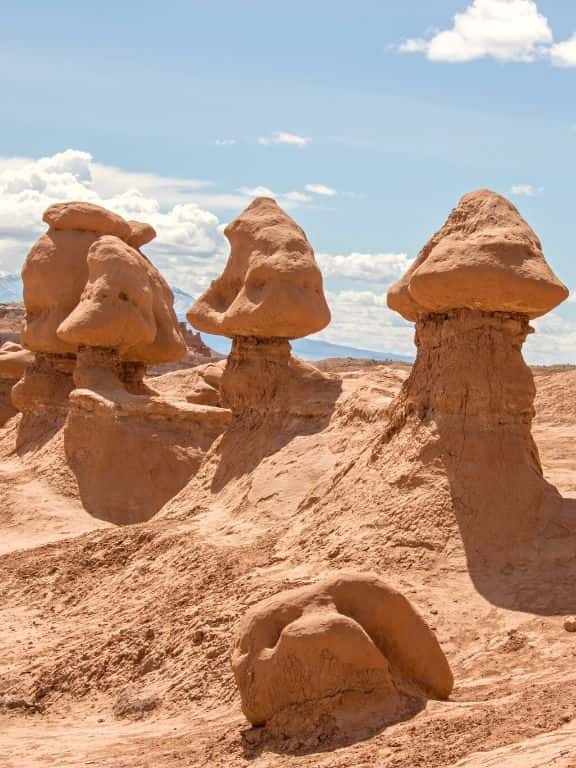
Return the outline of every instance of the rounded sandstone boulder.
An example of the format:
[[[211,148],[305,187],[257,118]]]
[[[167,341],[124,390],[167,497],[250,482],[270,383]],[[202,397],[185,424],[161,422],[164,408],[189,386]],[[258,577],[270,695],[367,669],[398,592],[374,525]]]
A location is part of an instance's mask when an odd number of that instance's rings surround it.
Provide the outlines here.
[[[252,607],[241,622],[232,657],[232,665],[241,696],[243,711],[250,722],[257,725],[311,702],[373,692],[383,701],[398,699],[401,680],[425,696],[443,699],[449,696],[453,686],[453,678],[447,661],[433,633],[405,597],[371,574],[340,574],[314,585],[283,592]]]
[[[65,343],[76,348],[83,346],[114,348],[122,351],[139,344],[151,344],[156,336],[156,325],[153,312],[153,296],[147,273],[137,252],[117,237],[103,236],[95,241],[87,254],[88,278],[77,306],[62,322],[58,328],[57,335]]]

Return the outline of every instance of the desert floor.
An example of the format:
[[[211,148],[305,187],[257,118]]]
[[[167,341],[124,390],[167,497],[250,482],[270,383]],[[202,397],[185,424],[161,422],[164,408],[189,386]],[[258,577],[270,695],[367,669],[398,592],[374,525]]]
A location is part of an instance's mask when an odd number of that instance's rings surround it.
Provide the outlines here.
[[[71,475],[62,466],[61,431],[49,429],[23,448],[18,442],[19,415],[0,428],[0,765],[4,768],[76,767],[163,768],[201,766],[405,768],[423,767],[572,768],[576,767],[576,635],[563,628],[573,606],[550,613],[545,593],[531,613],[500,607],[482,595],[470,580],[465,558],[409,538],[388,558],[376,524],[360,535],[361,506],[330,521],[330,509],[317,521],[319,534],[311,538],[307,509],[343,461],[353,460],[378,433],[380,416],[410,370],[405,365],[347,362],[324,364],[342,375],[342,390],[330,419],[313,429],[292,431],[290,425],[245,462],[231,463],[214,483],[187,486],[148,523],[120,526],[93,517],[84,509]],[[373,570],[407,595],[434,629],[451,664],[457,684],[449,701],[433,701],[410,719],[346,739],[312,738],[270,739],[263,729],[252,729],[242,715],[228,657],[237,620],[247,606],[279,589],[308,583],[336,569]],[[541,368],[534,371],[538,391],[534,432],[546,477],[566,499],[576,499],[576,368]],[[205,478],[215,459],[208,457]]]

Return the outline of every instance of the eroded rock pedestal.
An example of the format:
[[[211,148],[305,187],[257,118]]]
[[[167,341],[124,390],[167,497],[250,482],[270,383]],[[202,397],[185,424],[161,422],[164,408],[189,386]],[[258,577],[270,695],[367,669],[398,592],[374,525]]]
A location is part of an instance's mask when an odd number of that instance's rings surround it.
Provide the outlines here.
[[[531,431],[535,392],[533,377],[522,356],[522,345],[531,331],[529,320],[550,310],[568,295],[545,261],[539,240],[510,202],[486,189],[464,196],[443,227],[423,249],[407,274],[389,292],[389,305],[416,323],[417,358],[411,373],[391,410],[382,442],[373,455],[399,448],[397,442],[412,443],[412,474],[422,474],[432,467],[438,477],[443,471],[471,569],[511,563],[519,569],[535,558],[540,544],[565,537],[559,513],[561,500],[555,489],[545,481]]]
[[[292,356],[290,344],[286,339],[249,337],[235,337],[220,384],[220,391],[223,405],[236,414],[260,414],[264,415],[283,414],[290,416],[311,416],[329,413],[339,392],[340,384],[336,379],[323,373],[312,365]]]
[[[401,430],[407,430],[419,450],[420,461],[442,463],[466,545],[488,562],[494,555],[513,556],[514,548],[522,549],[535,532],[534,527],[545,503],[555,492],[544,480],[536,446],[531,434],[535,392],[533,377],[522,356],[522,344],[531,330],[527,315],[499,312],[489,313],[478,310],[458,309],[442,314],[419,315],[416,325],[417,359],[401,393],[390,409],[389,421],[382,446],[389,444]]]
[[[195,303],[188,312],[189,322],[201,331],[228,336],[232,341],[232,348],[222,378],[220,387],[223,404],[238,415],[277,414],[309,416],[329,411],[335,399],[336,382],[310,365],[292,357],[289,340],[321,330],[329,323],[330,315],[323,292],[321,273],[316,264],[313,251],[303,230],[271,198],[257,198],[224,231],[232,246],[224,272]]]

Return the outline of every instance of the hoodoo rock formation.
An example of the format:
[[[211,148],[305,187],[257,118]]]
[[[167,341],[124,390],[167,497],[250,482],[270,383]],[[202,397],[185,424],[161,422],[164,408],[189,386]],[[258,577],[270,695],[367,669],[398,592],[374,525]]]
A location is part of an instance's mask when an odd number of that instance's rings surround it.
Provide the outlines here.
[[[252,607],[241,622],[232,657],[232,665],[241,695],[243,712],[251,723],[289,734],[328,724],[346,728],[346,720],[367,721],[375,716],[379,725],[398,720],[428,697],[444,699],[451,694],[453,679],[448,663],[432,631],[404,596],[371,574],[340,574],[314,585],[283,592]]]
[[[173,308],[173,296],[165,280],[138,248],[155,237],[155,229],[144,223],[126,220],[99,206],[87,203],[72,202],[49,206],[43,217],[50,229],[36,243],[28,255],[22,271],[26,314],[22,335],[23,345],[36,353],[36,362],[14,393],[19,409],[25,410],[45,395],[65,407],[73,385],[71,377],[78,354],[75,376],[76,385],[90,389],[106,388],[110,391],[121,389],[120,379],[128,391],[137,394],[147,394],[143,381],[146,365],[176,360],[185,353],[186,347]]]
[[[63,439],[67,462],[76,477],[85,506],[92,514],[117,522],[134,522],[150,517],[190,478],[213,439],[227,426],[231,414],[223,409],[158,395],[143,382],[147,365],[179,360],[187,349],[173,306],[173,296],[168,284],[140,249],[156,235],[150,225],[125,219],[96,205],[71,202],[50,206],[43,216],[50,229],[32,248],[22,269],[26,315],[22,337],[25,344],[36,356],[12,391],[13,404],[24,413],[52,415],[45,425],[54,433],[63,423]],[[129,457],[139,457],[131,463]]]
[[[445,467],[451,497],[469,558],[478,566],[500,561],[523,563],[534,554],[539,536],[543,542],[552,535],[549,514],[560,499],[554,488],[545,482],[531,430],[535,392],[533,377],[522,356],[522,345],[532,329],[528,320],[549,311],[567,297],[568,292],[551,271],[544,258],[538,238],[509,201],[493,192],[483,190],[465,195],[442,228],[422,250],[409,272],[389,291],[388,305],[416,323],[417,359],[397,401],[392,405],[384,443],[393,443],[401,430],[408,428],[419,451],[418,461]]]
[[[231,252],[223,273],[197,300],[187,314],[189,322],[200,331],[227,336],[232,339],[232,348],[221,383],[222,401],[236,413],[285,411],[292,413],[316,411],[322,407],[323,385],[332,383],[329,378],[312,366],[292,357],[289,341],[321,330],[330,322],[330,314],[323,292],[321,273],[316,264],[313,252],[304,232],[271,198],[260,197],[254,200],[239,217],[226,227],[225,234],[231,244]]]

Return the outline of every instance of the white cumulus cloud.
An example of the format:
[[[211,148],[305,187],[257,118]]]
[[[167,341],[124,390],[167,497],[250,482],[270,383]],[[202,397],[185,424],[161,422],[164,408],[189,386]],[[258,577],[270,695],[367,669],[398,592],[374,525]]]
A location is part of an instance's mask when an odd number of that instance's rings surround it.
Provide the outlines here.
[[[322,253],[316,254],[316,259],[325,276],[388,285],[397,280],[409,267],[411,260],[405,253],[363,253],[353,252],[347,255]]]
[[[258,143],[262,145],[288,145],[302,148],[306,146],[311,142],[311,138],[284,131],[278,131],[269,136],[262,136],[258,138]]]
[[[226,248],[219,218],[196,202],[190,201],[190,197],[207,186],[205,182],[165,178],[149,174],[133,173],[95,163],[89,153],[69,149],[51,156],[38,159],[22,158],[0,158],[0,270],[11,272],[18,271],[31,244],[44,229],[42,214],[50,204],[70,200],[80,200],[102,205],[126,217],[145,220],[156,228],[159,237],[145,248],[155,262],[171,280],[176,273],[180,279],[185,268],[185,285],[181,280],[175,284],[193,291],[206,282],[206,276],[217,272]],[[242,206],[247,198],[236,196]]]
[[[420,38],[405,40],[398,48],[403,53],[424,53],[430,61],[464,62],[491,56],[500,61],[532,62],[539,57],[554,40],[547,18],[539,11],[535,0],[474,0],[463,12],[455,14],[452,27],[437,32],[427,39]]]
[[[549,52],[550,58],[553,64],[556,66],[565,68],[576,67],[576,33],[574,33],[571,38],[565,41],[552,45]]]

